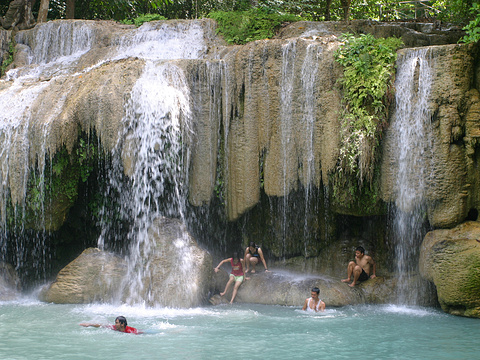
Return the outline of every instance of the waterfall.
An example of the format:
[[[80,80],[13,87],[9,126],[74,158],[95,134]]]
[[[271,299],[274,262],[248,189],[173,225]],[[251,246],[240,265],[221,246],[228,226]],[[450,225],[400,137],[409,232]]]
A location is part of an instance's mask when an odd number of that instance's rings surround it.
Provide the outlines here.
[[[296,185],[291,177],[294,173],[292,170],[297,164],[292,161],[291,153],[295,151],[295,139],[293,130],[294,120],[295,122],[292,106],[292,102],[295,95],[294,88],[296,57],[297,53],[296,48],[296,41],[288,41],[282,48],[281,88],[280,99],[281,108],[280,110],[282,154],[279,154],[283,164],[283,199],[281,219],[282,227],[282,232],[281,234],[283,243],[282,256],[286,251],[286,244],[288,223],[287,208],[288,210],[289,193]]]
[[[203,39],[203,29],[200,23],[193,22],[184,22],[180,21],[172,24],[161,22],[146,22],[142,26],[123,36],[118,40],[119,46],[118,52],[115,59],[119,59],[131,57],[137,57],[150,60],[167,59],[197,59],[203,57],[207,51],[207,47]]]
[[[11,80],[18,79],[36,81],[40,78],[45,79],[74,73],[82,55],[86,54],[93,46],[97,40],[95,32],[90,24],[82,21],[60,21],[56,22],[49,22],[36,26],[31,34],[26,32],[19,32],[15,38],[17,43],[23,46],[28,46],[28,51],[26,51],[26,66],[10,70],[7,74],[7,80]]]
[[[429,177],[430,165],[428,161],[431,157],[433,135],[431,127],[431,116],[428,105],[432,80],[432,61],[428,48],[422,48],[408,51],[400,57],[397,62],[398,67],[396,82],[396,107],[390,131],[394,133],[396,147],[393,151],[396,155],[396,161],[398,169],[396,180],[396,199],[393,211],[393,229],[395,242],[396,270],[398,274],[398,302],[417,304],[422,291],[421,286],[413,276],[417,272],[418,254],[418,249],[425,233],[425,200],[427,181]],[[417,290],[412,292],[412,285]]]
[[[127,256],[128,274],[123,282],[129,303],[152,299],[142,280],[151,276],[150,264],[145,264],[146,255],[154,246],[148,232],[155,220],[161,217],[170,217],[185,221],[189,157],[188,147],[192,130],[190,124],[192,100],[183,67],[175,64],[176,60],[201,58],[207,53],[202,22],[166,22],[148,23],[137,29],[131,28],[112,40],[108,50],[91,49],[98,40],[99,29],[90,27],[90,22],[58,21],[40,25],[28,32],[20,32],[16,39],[28,55],[27,65],[9,71],[0,93],[0,152],[0,212],[2,219],[0,243],[0,260],[14,263],[22,275],[44,280],[44,274],[27,274],[22,265],[30,262],[30,267],[46,270],[48,257],[52,255],[47,243],[51,235],[47,231],[29,234],[22,232],[22,238],[14,240],[12,234],[7,232],[7,208],[9,200],[20,210],[15,217],[23,216],[28,177],[34,181],[40,203],[35,212],[36,222],[45,223],[45,188],[51,184],[45,184],[46,158],[52,158],[57,149],[52,148],[52,120],[61,121],[60,112],[68,98],[68,92],[76,85],[74,80],[106,63],[133,57],[145,59],[145,67],[125,102],[125,116],[123,120],[123,132],[110,156],[112,163],[105,177],[108,182],[104,206],[100,213],[98,246],[107,250],[119,250]],[[181,285],[181,278],[188,282],[193,260],[189,247],[192,240],[183,237],[188,233],[184,232],[171,245],[181,259],[174,270],[183,275],[174,281],[182,290],[191,284]],[[58,99],[53,108],[42,108],[42,97],[53,88]],[[94,65],[83,68],[84,57],[93,57]],[[23,217],[14,219],[20,228],[25,226]],[[6,259],[7,253],[14,253],[15,259]],[[59,94],[58,87],[65,93]],[[37,82],[43,78],[49,81]]]
[[[131,163],[131,169],[123,169],[131,175],[126,189],[121,168],[115,168],[111,178],[112,185],[120,195],[120,217],[126,221],[131,221],[131,228],[125,236],[130,246],[129,250],[128,273],[125,284],[131,292],[130,301],[137,302],[142,300],[137,296],[143,292],[143,279],[150,276],[150,267],[143,262],[149,251],[154,245],[147,232],[156,218],[160,216],[185,218],[185,180],[187,176],[185,164],[188,164],[188,155],[184,153],[182,143],[188,135],[189,105],[189,92],[184,75],[180,69],[171,64],[147,62],[144,72],[137,82],[132,92],[130,100],[127,104],[127,112],[125,120],[125,133],[123,137],[123,146],[120,158],[125,162]],[[100,237],[99,246],[103,246],[103,237]]]
[[[306,53],[302,66],[301,73],[301,80],[304,100],[302,104],[303,109],[302,126],[302,131],[305,135],[305,140],[304,153],[302,157],[302,167],[303,173],[301,176],[303,180],[305,201],[304,232],[306,235],[309,231],[309,221],[318,211],[317,206],[311,204],[312,191],[316,185],[315,181],[317,169],[314,149],[315,145],[315,125],[317,117],[316,108],[316,101],[317,91],[316,87],[319,62],[318,60],[321,54],[322,48],[312,44],[307,44]],[[305,237],[304,250],[305,257],[309,256],[308,242],[310,237]]]

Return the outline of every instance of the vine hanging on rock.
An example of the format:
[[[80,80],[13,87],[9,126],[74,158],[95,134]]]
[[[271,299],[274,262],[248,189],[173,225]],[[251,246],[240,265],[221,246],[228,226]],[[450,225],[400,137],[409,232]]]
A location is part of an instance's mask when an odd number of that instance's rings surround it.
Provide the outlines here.
[[[350,34],[344,34],[341,39],[345,43],[335,52],[335,60],[344,67],[343,77],[338,79],[343,91],[344,110],[341,121],[341,144],[337,170],[340,177],[344,175],[355,175],[361,186],[364,180],[371,182],[375,171],[375,158],[376,150],[388,117],[388,109],[393,96],[393,83],[397,57],[396,50],[403,46],[403,42],[397,38],[376,38],[370,34],[364,34],[357,36]]]

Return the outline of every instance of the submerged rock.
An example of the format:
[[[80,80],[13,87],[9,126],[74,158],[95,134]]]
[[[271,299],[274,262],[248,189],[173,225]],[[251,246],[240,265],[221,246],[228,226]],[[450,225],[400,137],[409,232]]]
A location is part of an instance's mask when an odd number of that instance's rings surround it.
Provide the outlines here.
[[[421,246],[420,259],[420,272],[424,278],[434,283],[437,289],[439,303],[444,311],[454,315],[480,318],[480,241],[480,222],[469,221],[449,230],[435,230],[427,233]]]

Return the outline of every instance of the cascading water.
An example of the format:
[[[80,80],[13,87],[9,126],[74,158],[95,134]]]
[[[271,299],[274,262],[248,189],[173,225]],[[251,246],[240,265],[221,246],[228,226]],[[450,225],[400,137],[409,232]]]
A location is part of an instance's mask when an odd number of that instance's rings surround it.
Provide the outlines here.
[[[96,40],[96,34],[87,22],[48,22],[35,28],[35,34],[33,38],[29,39],[27,34],[21,32],[17,35],[16,40],[18,44],[29,44],[29,49],[26,61],[28,66],[10,70],[7,74],[7,80],[20,78],[24,82],[30,80],[36,80],[40,77],[46,79],[63,75],[68,75],[74,72],[80,58],[91,49]]]
[[[110,177],[111,188],[108,192],[120,194],[120,218],[130,223],[128,234],[124,235],[129,246],[128,257],[128,272],[118,293],[130,303],[169,304],[181,304],[169,298],[173,294],[160,294],[166,299],[159,299],[159,290],[151,288],[153,280],[160,270],[153,265],[150,255],[154,252],[178,259],[168,270],[175,278],[161,270],[167,284],[181,290],[193,286],[190,276],[194,264],[185,231],[171,244],[164,244],[158,247],[150,232],[158,227],[152,225],[161,217],[177,218],[186,223],[185,215],[189,159],[188,145],[191,132],[190,122],[191,112],[190,90],[183,69],[164,59],[193,59],[201,57],[205,51],[202,29],[195,24],[188,26],[181,22],[174,28],[161,25],[159,29],[150,24],[145,24],[132,35],[121,40],[117,59],[134,55],[147,59],[143,74],[136,82],[126,106],[125,129],[114,155],[115,160]],[[99,240],[99,246],[103,248],[109,230],[106,226]],[[130,178],[125,182],[124,173]]]
[[[110,177],[112,186],[120,195],[120,218],[131,221],[130,231],[124,236],[130,245],[128,260],[128,273],[125,279],[125,290],[130,293],[129,302],[142,302],[142,297],[138,295],[144,293],[143,278],[151,276],[149,264],[145,264],[148,252],[153,245],[148,233],[153,221],[160,216],[184,218],[185,202],[185,181],[188,175],[185,166],[188,162],[188,154],[183,152],[183,144],[188,136],[190,111],[189,104],[189,92],[183,72],[173,64],[160,62],[147,62],[143,73],[136,83],[127,106],[125,121],[125,131],[121,153],[114,155],[119,160],[126,160],[133,165],[128,171],[117,163]],[[131,172],[127,188],[125,186],[123,172]],[[104,236],[100,236],[99,247],[103,247]],[[188,269],[178,266],[182,273],[187,273]],[[179,275],[179,283],[184,278]]]
[[[398,148],[394,152],[397,157],[398,172],[396,182],[397,195],[393,212],[393,229],[395,241],[396,270],[398,274],[398,302],[403,303],[415,304],[421,300],[420,295],[422,288],[416,279],[412,275],[417,271],[418,255],[419,246],[425,234],[425,196],[430,167],[428,161],[432,147],[431,116],[428,105],[432,80],[432,60],[429,55],[428,47],[409,51],[399,56],[396,83],[396,107],[390,131],[395,134],[394,142]]]
[[[316,214],[318,210],[316,206],[311,204],[312,191],[317,184],[315,184],[316,172],[317,172],[314,149],[315,143],[315,123],[317,118],[316,107],[316,94],[317,75],[319,64],[318,58],[323,48],[308,43],[305,57],[302,65],[301,74],[301,80],[304,100],[303,105],[303,113],[302,124],[304,128],[305,138],[305,143],[302,167],[304,188],[305,204],[304,231],[306,235],[309,231],[309,221],[312,215]],[[308,245],[308,238],[305,239],[304,252],[306,258],[309,253]]]
[[[36,239],[34,247],[17,242],[16,260],[4,258],[7,251],[6,209],[8,200],[23,207],[30,168],[36,167],[39,198],[44,199],[45,187],[51,185],[44,182],[45,158],[52,154],[51,144],[46,144],[50,139],[50,121],[44,117],[42,125],[30,124],[30,104],[38,103],[43,91],[59,83],[71,88],[75,83],[67,78],[78,78],[106,63],[133,56],[146,60],[143,73],[134,86],[125,105],[124,132],[112,154],[112,171],[106,175],[110,184],[106,197],[109,202],[118,194],[115,213],[104,209],[100,225],[102,232],[98,241],[99,247],[118,241],[130,244],[128,251],[128,273],[124,282],[129,302],[141,302],[139,294],[144,293],[142,278],[149,276],[149,264],[145,264],[144,256],[152,246],[147,231],[158,217],[173,217],[185,220],[186,184],[188,177],[188,152],[184,152],[189,141],[191,100],[186,78],[182,69],[168,59],[198,59],[205,55],[207,47],[203,38],[205,28],[196,22],[149,23],[137,29],[131,29],[115,40],[109,50],[95,55],[96,64],[85,68],[79,65],[94,43],[97,33],[85,22],[52,22],[36,27],[31,33],[21,33],[17,38],[17,42],[29,48],[28,66],[9,71],[6,78],[10,87],[1,93],[0,104],[5,111],[0,114],[2,137],[1,207],[3,231],[0,244],[2,259],[16,264],[18,270],[27,261],[39,262],[37,267],[45,269],[46,257],[50,252],[45,246],[45,239]],[[174,242],[175,253],[185,260],[177,262],[179,278],[188,281],[192,258],[186,231]],[[116,216],[129,230],[120,234],[111,229],[111,216]],[[35,133],[41,143],[34,143],[28,134],[33,128],[45,134]],[[57,103],[60,111],[69,94],[62,94]],[[59,118],[59,113],[55,109],[48,109],[50,119]],[[44,210],[36,209],[35,216],[39,219],[45,218]],[[50,81],[29,84],[43,77]],[[36,156],[36,163],[31,163],[32,154]],[[21,170],[13,167],[23,166]],[[17,223],[24,224],[20,218]]]
[[[292,110],[292,100],[294,96],[294,89],[296,49],[296,41],[288,41],[282,48],[282,55],[281,92],[280,96],[281,102],[280,116],[281,126],[282,157],[283,165],[283,191],[284,191],[281,220],[282,224],[283,254],[285,253],[286,247],[288,220],[287,212],[289,197],[288,195],[294,186],[293,181],[288,176],[292,174],[291,167],[297,166],[290,159],[290,154],[295,150],[295,140],[293,127],[295,119]]]

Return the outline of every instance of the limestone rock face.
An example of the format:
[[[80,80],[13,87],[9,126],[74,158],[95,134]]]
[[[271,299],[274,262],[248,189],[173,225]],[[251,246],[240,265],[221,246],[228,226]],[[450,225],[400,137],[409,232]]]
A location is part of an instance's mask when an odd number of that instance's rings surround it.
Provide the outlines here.
[[[480,232],[480,222],[468,221],[452,229],[435,230],[427,233],[422,244],[420,254],[420,273],[426,279],[434,283],[437,289],[438,299],[443,310],[452,314],[480,318],[480,278],[479,274],[480,268]]]
[[[40,301],[51,302],[61,304],[78,304],[96,302],[110,302],[114,300],[127,269],[125,261],[119,257],[95,248],[88,248],[78,257],[59,272],[55,281],[51,284],[43,289],[39,295]]]
[[[215,36],[215,22],[205,20],[153,22],[139,29],[106,21],[52,21],[18,33],[14,77],[19,78],[40,64],[42,70],[22,82],[26,111],[16,116],[19,122],[7,139],[12,143],[8,162],[1,167],[10,171],[4,175],[14,204],[20,204],[25,196],[25,172],[38,160],[40,169],[47,154],[52,157],[63,144],[71,150],[78,136],[78,129],[88,132],[95,129],[105,150],[109,151],[117,145],[126,149],[131,145],[122,137],[128,129],[122,121],[132,88],[143,72],[145,61],[128,52],[128,46],[146,39],[144,35],[171,29],[201,33],[206,45],[194,56],[187,52],[171,59],[188,80],[191,93],[191,139],[184,141],[190,148],[189,201],[195,206],[206,204],[214,197],[217,175],[220,179],[228,217],[235,220],[259,203],[262,188],[269,197],[284,197],[301,187],[328,185],[328,176],[333,172],[339,155],[341,95],[336,81],[343,71],[332,56],[340,44],[339,37],[344,32],[368,32],[378,36],[400,36],[408,46],[445,44],[456,41],[462,32],[438,28],[431,24],[388,24],[364,22],[341,23],[319,22],[301,22],[289,25],[275,39],[252,42],[243,46],[223,46],[219,37]],[[463,45],[432,46],[432,56],[435,60],[435,74],[430,111],[434,116],[435,137],[428,197],[430,223],[436,227],[450,227],[463,220],[470,208],[479,205],[475,181],[478,177],[472,165],[476,160],[478,93],[470,80],[475,72],[475,47]],[[381,201],[392,202],[396,197],[390,159],[392,150],[387,141],[382,150],[385,158],[381,176]],[[122,150],[124,171],[129,176],[135,165],[135,157]],[[76,51],[82,53],[63,68],[51,64],[58,56],[71,56]],[[45,227],[55,231],[65,218],[66,208]],[[19,96],[11,81],[1,91],[11,91],[14,98]],[[364,216],[361,209],[354,209],[350,215]],[[454,181],[452,174],[458,175],[461,181]],[[343,212],[342,203],[334,211]]]
[[[371,34],[377,37],[390,37],[394,36],[402,39],[406,47],[415,47],[435,45],[443,45],[455,43],[465,34],[460,28],[455,26],[429,23],[405,23],[399,22],[393,23],[376,22],[369,20],[355,20],[346,22],[324,21],[320,22],[302,21],[291,24],[280,31],[279,37],[286,38],[298,37],[307,35],[317,37],[329,35],[334,35],[338,37],[346,33],[365,34]]]
[[[19,280],[14,267],[10,264],[4,262],[0,262],[0,301],[8,301],[13,300],[17,298],[19,294]]]
[[[6,58],[9,50],[9,43],[11,39],[11,31],[7,31],[3,29],[0,28],[0,66],[2,65]]]
[[[430,92],[430,100],[425,111],[431,115],[431,133],[427,135],[430,142],[425,148],[422,164],[425,168],[423,181],[427,184],[423,200],[427,205],[428,220],[434,228],[448,228],[456,225],[465,220],[470,209],[480,206],[477,185],[479,181],[478,172],[474,165],[478,157],[477,143],[479,122],[479,95],[475,85],[471,80],[476,72],[475,67],[475,55],[478,51],[474,45],[446,45],[444,46],[434,46],[428,49],[432,65],[432,86]],[[396,155],[391,132],[387,130],[383,149],[381,189],[384,202],[395,202],[399,186],[395,183],[398,170],[397,162],[391,161]],[[398,54],[404,54],[412,49],[402,49]]]
[[[241,47],[234,47],[224,56],[227,86],[224,96],[224,106],[228,106],[228,135],[225,139],[226,202],[228,216],[232,221],[259,202],[261,184],[268,196],[285,196],[298,188],[299,184],[318,186],[326,183],[328,173],[334,170],[339,148],[339,114],[341,110],[340,94],[335,82],[342,70],[332,57],[340,42],[334,37],[330,36],[317,39],[308,36],[290,39],[253,42]]]
[[[148,242],[141,243],[138,261],[132,260],[133,265],[125,279],[126,285],[123,293],[127,294],[126,302],[146,301],[152,306],[157,305],[172,307],[193,307],[202,305],[207,299],[212,279],[212,259],[209,253],[201,249],[180,220],[161,217],[156,219],[148,230]],[[139,286],[135,286],[135,278],[141,278]]]

